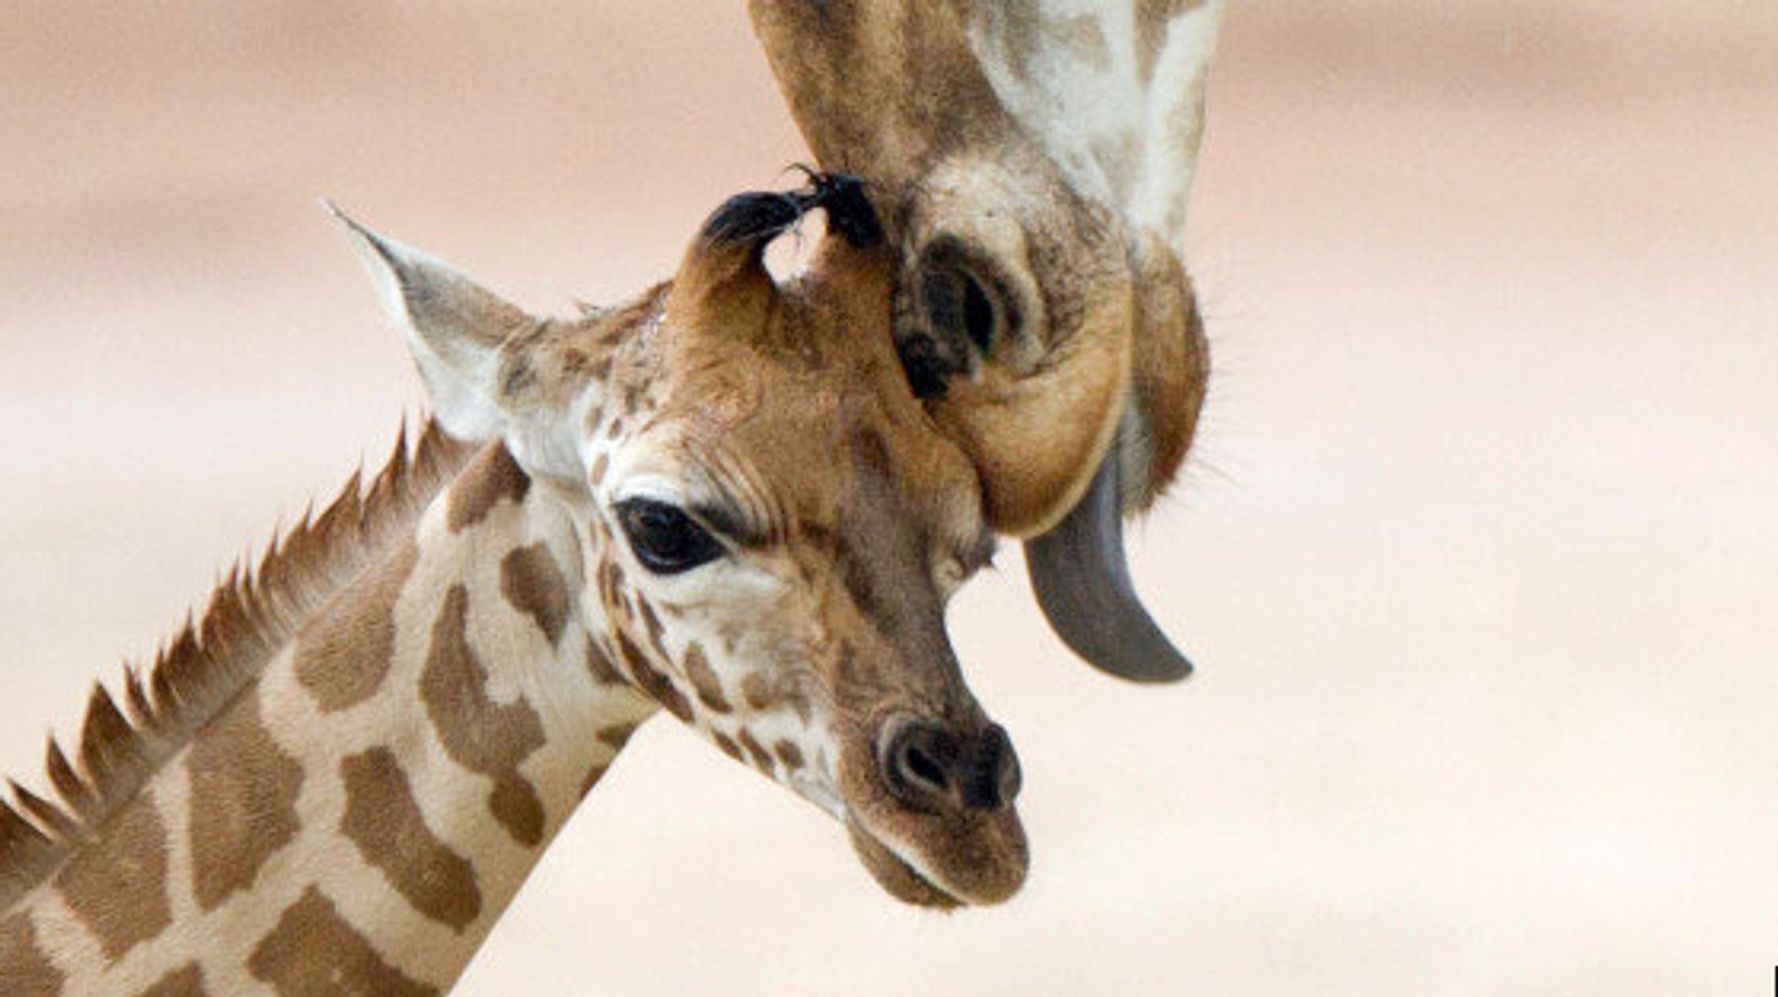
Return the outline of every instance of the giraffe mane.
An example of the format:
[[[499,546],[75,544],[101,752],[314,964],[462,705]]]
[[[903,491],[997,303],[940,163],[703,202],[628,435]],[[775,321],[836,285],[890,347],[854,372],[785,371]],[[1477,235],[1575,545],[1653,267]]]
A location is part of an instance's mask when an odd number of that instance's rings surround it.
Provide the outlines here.
[[[362,469],[353,474],[321,514],[306,514],[296,525],[274,535],[257,565],[238,563],[214,590],[200,619],[190,616],[145,670],[125,665],[121,693],[115,696],[100,682],[94,682],[72,759],[51,735],[44,768],[58,800],[44,799],[9,779],[13,802],[0,798],[0,912],[48,876],[84,837],[98,828],[208,721],[222,710],[295,635],[303,623],[352,578],[372,563],[383,547],[418,516],[479,447],[448,438],[433,419],[411,440],[404,420],[390,458],[366,486]]]

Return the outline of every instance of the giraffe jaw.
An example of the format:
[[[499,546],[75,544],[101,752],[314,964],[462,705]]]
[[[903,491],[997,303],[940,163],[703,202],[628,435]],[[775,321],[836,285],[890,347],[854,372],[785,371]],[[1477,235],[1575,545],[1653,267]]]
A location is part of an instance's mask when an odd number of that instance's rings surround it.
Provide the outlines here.
[[[954,910],[966,904],[934,883],[867,830],[856,817],[847,818],[847,826],[855,851],[866,868],[882,887],[899,900],[912,905],[947,911]]]
[[[857,811],[848,809],[845,821],[855,851],[865,868],[889,894],[908,904],[948,911],[968,906],[990,906],[1009,900],[1022,886],[1029,862],[1025,839],[1017,818],[1008,814],[986,826],[978,824],[970,829],[950,828],[953,833],[935,836],[952,848],[971,838],[980,839],[960,848],[970,859],[946,876],[943,867],[959,865],[940,856],[922,856],[917,848],[904,843],[898,848],[868,827]]]

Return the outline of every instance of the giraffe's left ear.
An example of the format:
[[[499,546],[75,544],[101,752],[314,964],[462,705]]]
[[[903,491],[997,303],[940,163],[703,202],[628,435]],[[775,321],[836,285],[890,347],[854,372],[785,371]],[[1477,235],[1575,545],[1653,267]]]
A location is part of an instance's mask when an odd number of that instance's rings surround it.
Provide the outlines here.
[[[377,234],[325,201],[326,208],[346,226],[356,251],[372,277],[388,317],[401,332],[421,374],[438,421],[449,435],[463,440],[484,440],[504,436],[518,461],[534,472],[574,478],[572,442],[557,440],[557,422],[531,407],[519,412],[498,388],[505,369],[524,353],[521,334],[539,328],[540,320],[493,294],[451,266],[423,252]]]

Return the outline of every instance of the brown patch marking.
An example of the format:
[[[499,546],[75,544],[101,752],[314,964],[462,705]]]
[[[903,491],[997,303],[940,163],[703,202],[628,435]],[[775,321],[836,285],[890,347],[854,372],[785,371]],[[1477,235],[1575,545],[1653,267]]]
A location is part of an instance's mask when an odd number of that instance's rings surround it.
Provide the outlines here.
[[[588,670],[600,685],[613,685],[628,684],[625,679],[612,664],[608,657],[589,636],[586,655]]]
[[[601,763],[591,767],[584,778],[580,790],[580,796],[583,800],[602,778],[608,770],[608,765]]]
[[[501,394],[508,399],[514,399],[522,392],[538,383],[538,375],[528,357],[521,353],[513,356],[502,375],[501,382]]]
[[[788,771],[800,770],[805,764],[805,759],[801,750],[796,744],[787,740],[779,740],[774,745],[774,753]]]
[[[489,801],[490,811],[517,842],[530,847],[542,842],[544,811],[535,788],[517,772],[521,762],[545,743],[541,720],[530,704],[521,698],[509,704],[495,704],[486,693],[488,673],[467,642],[468,593],[460,583],[451,589],[435,623],[420,682],[422,698],[445,751],[458,764],[496,780]]]
[[[517,842],[528,847],[534,847],[542,843],[545,815],[541,801],[534,787],[527,781],[520,779],[508,779],[497,782],[489,796],[489,810]]]
[[[464,470],[448,490],[447,507],[447,526],[452,533],[459,533],[477,524],[504,499],[518,504],[526,497],[531,483],[529,476],[515,463],[503,442],[487,446]]]
[[[34,922],[29,914],[20,912],[0,920],[0,980],[8,997],[56,997],[62,993],[65,976],[37,946]]]
[[[282,997],[437,997],[437,988],[418,983],[385,962],[368,940],[340,915],[332,901],[312,886],[281,915],[276,927],[260,941],[246,963],[253,976],[271,986]]]
[[[650,602],[646,599],[639,597],[637,601],[640,615],[647,632],[650,644],[662,659],[670,659],[663,639],[664,635],[664,629]]]
[[[741,748],[731,737],[720,731],[712,730],[712,739],[722,751],[738,762],[745,764],[746,760]]]
[[[340,829],[353,842],[366,861],[383,872],[397,891],[425,916],[461,932],[479,915],[482,903],[475,871],[470,863],[439,840],[427,827],[404,771],[390,750],[378,747],[344,759],[340,766],[347,802]]]
[[[167,973],[148,989],[141,992],[137,997],[206,997],[207,992],[203,984],[203,977],[200,965],[195,961]]]
[[[579,374],[584,372],[591,361],[591,355],[581,348],[570,346],[564,348],[561,353],[562,372],[566,374]]]
[[[617,568],[608,558],[599,568],[597,572],[599,591],[602,605],[606,608],[608,617],[615,613],[615,607],[619,602],[617,583]]]
[[[620,723],[603,727],[597,732],[596,736],[599,741],[616,750],[620,750],[625,746],[636,730],[639,725],[632,723]]]
[[[743,727],[739,732],[739,742],[752,759],[755,766],[765,773],[770,774],[774,771],[773,757],[758,741],[747,728]]]
[[[758,711],[766,710],[779,701],[779,697],[772,683],[764,674],[757,672],[749,672],[743,676],[740,684],[742,697],[749,708]]]
[[[643,691],[683,721],[690,722],[694,712],[685,697],[667,676],[653,667],[641,651],[624,632],[619,631],[617,635],[621,656],[635,683]]]
[[[764,711],[788,704],[806,725],[812,716],[812,706],[806,694],[791,681],[775,682],[760,672],[749,672],[741,681],[742,697],[750,708],[757,711]]]
[[[298,638],[294,666],[297,678],[323,712],[337,712],[362,702],[374,694],[386,677],[395,653],[394,607],[418,559],[418,547],[410,540],[401,544],[393,556],[369,569],[365,575],[335,597],[315,616],[303,625]]]
[[[699,645],[694,643],[687,647],[683,664],[684,671],[692,683],[700,701],[708,708],[718,713],[730,713],[733,708],[725,696],[720,679],[708,662]]]
[[[191,854],[194,894],[202,910],[213,910],[236,891],[249,888],[268,857],[293,840],[299,827],[294,806],[304,777],[300,765],[280,748],[262,724],[256,685],[246,687],[236,701],[196,736],[188,755]]]
[[[603,482],[609,466],[609,460],[607,454],[601,453],[595,459],[590,470],[589,481],[592,487],[598,488]]]
[[[567,581],[545,542],[539,542],[510,551],[501,562],[501,592],[509,603],[535,621],[552,646],[559,640],[567,618],[569,606]]]
[[[167,889],[167,834],[151,793],[145,792],[116,813],[92,841],[72,854],[55,879],[55,886],[76,916],[98,940],[107,959],[113,963],[137,944],[159,935],[172,921]]]

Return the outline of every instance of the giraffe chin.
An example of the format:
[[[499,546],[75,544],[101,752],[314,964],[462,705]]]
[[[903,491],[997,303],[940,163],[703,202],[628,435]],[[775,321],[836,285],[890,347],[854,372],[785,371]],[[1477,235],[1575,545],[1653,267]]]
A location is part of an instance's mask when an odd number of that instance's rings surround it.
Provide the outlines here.
[[[958,909],[965,904],[928,880],[862,827],[855,818],[846,822],[853,846],[863,865],[884,889],[897,899],[912,905],[947,911]]]
[[[941,885],[917,868],[864,826],[863,822],[854,814],[847,817],[846,824],[854,850],[865,867],[881,886],[895,898],[911,905],[947,911],[969,906],[987,906],[1001,903],[1015,894],[1023,883],[1026,868],[1023,835],[1017,834],[1016,858],[1010,867],[996,875],[985,870],[986,875],[969,877],[981,880],[976,891]]]

